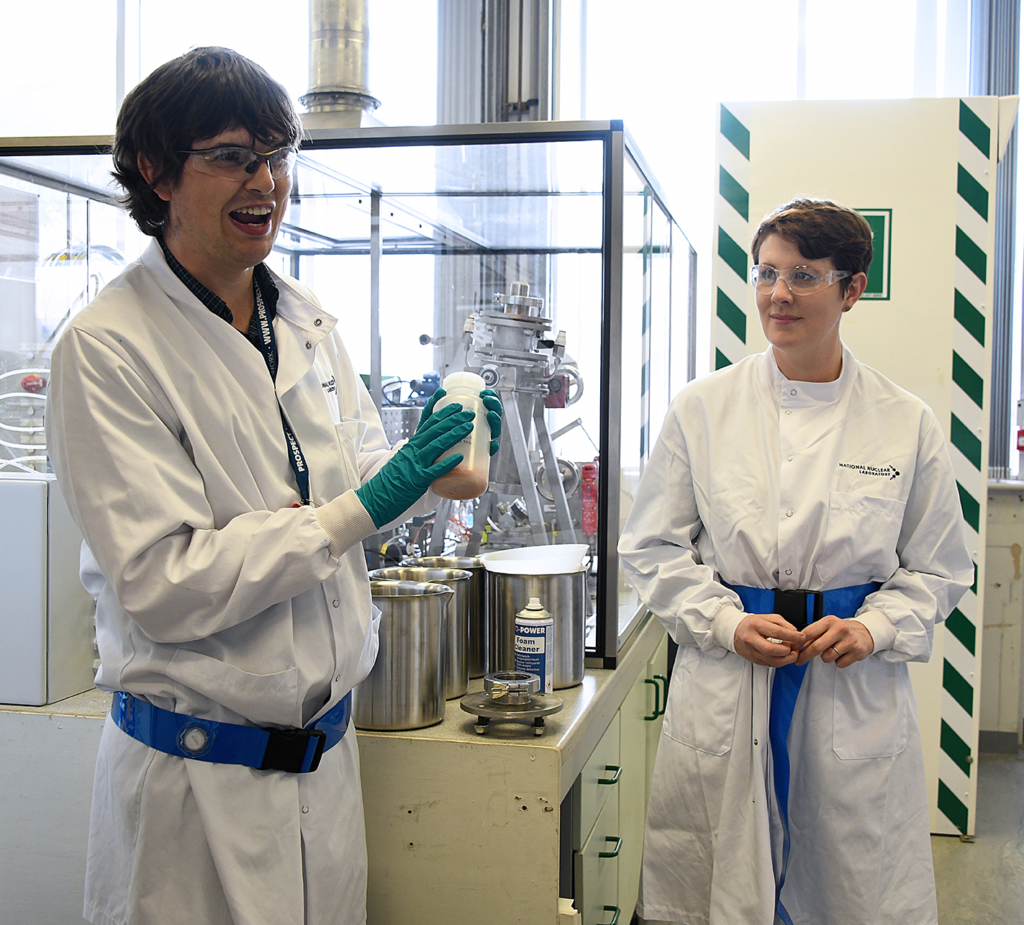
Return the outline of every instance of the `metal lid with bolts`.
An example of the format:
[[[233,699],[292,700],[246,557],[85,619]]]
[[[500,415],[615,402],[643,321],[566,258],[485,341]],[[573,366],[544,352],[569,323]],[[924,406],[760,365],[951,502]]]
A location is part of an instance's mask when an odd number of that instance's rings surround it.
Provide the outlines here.
[[[562,710],[564,703],[560,697],[540,693],[540,678],[536,674],[513,671],[499,671],[485,675],[483,682],[485,691],[465,694],[460,701],[460,709],[477,717],[475,731],[482,735],[488,730],[490,721],[532,721],[533,732],[538,736],[543,734],[545,727],[544,717]]]
[[[498,293],[494,295],[494,300],[503,306],[505,313],[513,315],[521,315],[532,317],[540,315],[543,309],[544,298],[529,297],[529,284],[521,282],[513,282],[510,286],[508,296]]]

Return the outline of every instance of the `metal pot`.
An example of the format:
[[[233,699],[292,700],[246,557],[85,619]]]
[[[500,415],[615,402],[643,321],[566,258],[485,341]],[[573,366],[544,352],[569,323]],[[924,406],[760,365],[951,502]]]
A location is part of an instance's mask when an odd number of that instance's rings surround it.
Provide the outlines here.
[[[490,629],[487,614],[488,590],[488,574],[481,560],[476,557],[436,556],[428,557],[406,558],[401,562],[401,566],[413,566],[431,568],[450,568],[470,571],[472,575],[468,597],[468,625],[467,648],[468,672],[470,678],[481,678],[489,672]]]
[[[370,586],[372,599],[382,613],[379,631],[379,648],[375,663],[369,674],[355,687],[353,697],[353,722],[357,728],[372,730],[402,730],[422,728],[438,723],[444,718],[446,706],[444,694],[444,642],[448,634],[447,611],[453,592],[445,585],[419,582],[372,580]]]
[[[491,616],[491,638],[490,671],[514,670],[515,616],[535,596],[553,617],[555,658],[553,686],[557,689],[571,687],[582,683],[584,675],[584,627],[589,597],[587,589],[588,566],[574,572],[546,575],[519,575],[493,572],[489,574],[489,612]]]
[[[469,620],[469,603],[472,579],[472,573],[467,570],[448,568],[429,568],[406,566],[384,568],[370,572],[370,579],[376,579],[438,583],[449,587],[454,595],[448,606],[448,630],[444,647],[445,675],[445,699],[460,698],[468,689],[467,643]]]

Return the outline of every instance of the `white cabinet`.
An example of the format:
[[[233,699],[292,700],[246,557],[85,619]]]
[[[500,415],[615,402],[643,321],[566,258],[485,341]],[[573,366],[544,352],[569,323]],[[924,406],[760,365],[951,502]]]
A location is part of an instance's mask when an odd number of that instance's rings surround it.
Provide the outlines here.
[[[645,665],[645,669],[635,681],[620,710],[620,759],[622,768],[619,789],[619,828],[622,839],[618,873],[618,887],[620,922],[629,923],[637,903],[645,819],[655,756],[662,726],[667,690],[667,634]]]

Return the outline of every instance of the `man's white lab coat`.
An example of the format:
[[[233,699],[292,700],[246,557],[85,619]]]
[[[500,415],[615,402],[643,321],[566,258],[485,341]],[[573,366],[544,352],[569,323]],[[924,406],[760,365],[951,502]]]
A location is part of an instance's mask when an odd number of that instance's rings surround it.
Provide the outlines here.
[[[332,707],[367,674],[376,656],[379,613],[372,607],[363,550],[357,540],[336,559],[312,507],[300,507],[277,398],[306,456],[313,502],[324,503],[361,484],[387,460],[390,450],[378,416],[334,329],[335,320],[294,280],[275,277],[280,293],[274,326],[279,354],[276,394],[262,355],[236,330],[205,307],[170,270],[155,243],[75,319],[54,351],[47,430],[51,457],[64,495],[84,535],[82,579],[98,600],[99,688],[129,691],[162,708],[217,721],[302,727]],[[365,916],[366,859],[356,737],[353,727],[312,774],[292,774],[182,759],[150,749],[123,733],[107,718],[97,764],[86,878],[86,916],[95,924],[362,923]],[[367,515],[350,491],[346,516],[356,524]]]
[[[642,893],[644,918],[698,925],[772,925],[776,903],[771,844],[781,836],[771,782],[767,715],[773,672],[735,655],[733,635],[744,614],[737,596],[720,583],[765,588],[824,590],[880,581],[856,616],[874,636],[875,653],[843,670],[815,658],[808,666],[790,730],[791,778],[789,808],[792,843],[782,900],[795,925],[935,925],[936,915],[922,751],[907,661],[929,659],[935,622],[944,620],[973,580],[973,565],[965,545],[959,499],[941,428],[925,404],[856,360],[845,346],[840,379],[829,383],[790,382],[778,370],[771,349],[688,386],[675,398],[642,478],[618,547],[626,569],[642,597],[680,644],[653,779],[645,842]]]

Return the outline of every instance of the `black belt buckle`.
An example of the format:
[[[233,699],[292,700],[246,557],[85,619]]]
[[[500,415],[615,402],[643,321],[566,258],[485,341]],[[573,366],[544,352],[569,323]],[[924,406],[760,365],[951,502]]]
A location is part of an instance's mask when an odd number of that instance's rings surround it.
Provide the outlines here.
[[[823,595],[821,591],[795,590],[783,590],[777,589],[774,593],[774,603],[775,611],[795,627],[798,631],[802,631],[809,623],[820,619],[823,615]],[[807,597],[813,597],[813,618],[809,621],[807,615]]]
[[[311,729],[284,730],[268,729],[269,738],[260,770],[277,770],[292,773],[306,773],[315,771],[318,767],[326,744],[326,733],[321,730]],[[309,747],[310,738],[315,740],[315,750],[307,768],[303,767]]]

